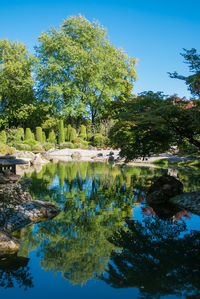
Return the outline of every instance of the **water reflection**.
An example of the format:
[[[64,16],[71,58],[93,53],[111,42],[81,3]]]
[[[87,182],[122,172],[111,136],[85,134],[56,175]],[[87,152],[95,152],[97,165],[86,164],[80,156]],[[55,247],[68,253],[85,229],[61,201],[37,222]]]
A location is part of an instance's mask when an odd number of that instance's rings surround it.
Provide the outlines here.
[[[186,226],[184,222],[178,223],[174,223],[171,221],[164,221],[156,217],[149,219],[145,219],[144,223],[140,223],[133,220],[128,220],[125,229],[123,228],[109,240],[111,243],[120,249],[120,251],[113,251],[107,272],[102,279],[115,288],[119,288],[138,287],[142,297],[155,298],[165,295],[172,294],[189,298],[199,298],[200,294],[200,270],[199,266],[200,262],[199,250],[200,246],[200,232],[193,231],[181,237],[186,230]]]
[[[18,254],[22,257],[28,257],[31,251],[36,251],[42,269],[49,270],[54,273],[61,272],[63,278],[74,284],[85,285],[87,281],[92,279],[103,280],[114,288],[139,287],[142,296],[157,296],[167,294],[199,294],[198,279],[199,273],[198,266],[199,231],[191,232],[184,221],[192,217],[191,213],[172,207],[166,207],[146,206],[145,201],[145,193],[155,176],[159,176],[163,173],[163,169],[154,169],[135,167],[113,166],[102,163],[74,162],[49,164],[43,167],[41,171],[25,175],[32,178],[30,189],[31,194],[34,199],[53,201],[58,204],[62,211],[57,217],[50,221],[45,222],[26,228],[21,239],[22,245]],[[176,174],[186,182],[186,192],[190,185],[192,190],[199,189],[199,174],[190,177],[186,172]],[[140,207],[140,220],[136,221],[134,208]]]
[[[29,259],[30,258],[20,257],[15,254],[11,254],[13,255],[6,255],[0,256],[0,287],[7,288],[12,288],[17,286],[26,290],[33,287],[33,278],[30,272],[30,269],[28,265]]]

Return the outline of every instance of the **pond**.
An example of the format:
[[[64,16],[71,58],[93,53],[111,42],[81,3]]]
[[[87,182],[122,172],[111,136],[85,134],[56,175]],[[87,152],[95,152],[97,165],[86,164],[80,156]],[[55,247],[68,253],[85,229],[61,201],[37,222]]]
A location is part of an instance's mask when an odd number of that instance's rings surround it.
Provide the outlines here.
[[[16,255],[0,257],[0,294],[2,299],[45,298],[120,298],[124,297],[135,298],[200,298],[200,217],[189,212],[175,208],[161,209],[154,209],[145,203],[145,193],[154,178],[160,176],[165,170],[176,176],[184,183],[185,191],[200,189],[200,172],[196,170],[178,170],[127,166],[102,163],[76,162],[46,164],[40,171],[24,175],[32,178],[30,192],[33,198],[57,203],[61,211],[57,218],[28,227],[15,234],[21,239],[21,249]]]

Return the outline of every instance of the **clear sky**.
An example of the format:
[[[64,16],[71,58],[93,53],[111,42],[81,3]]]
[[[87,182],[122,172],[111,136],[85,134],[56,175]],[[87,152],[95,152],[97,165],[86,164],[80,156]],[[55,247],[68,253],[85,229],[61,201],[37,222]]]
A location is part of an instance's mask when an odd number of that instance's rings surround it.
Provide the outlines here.
[[[43,31],[47,31],[51,25],[57,27],[61,24],[62,20],[72,15],[81,14],[91,21],[98,20],[103,26],[107,28],[111,43],[117,47],[121,47],[126,51],[128,55],[138,59],[137,73],[138,79],[134,89],[134,93],[150,90],[157,91],[162,91],[166,94],[171,95],[175,93],[180,96],[185,96],[189,98],[191,96],[183,82],[179,80],[170,79],[167,73],[175,71],[182,74],[189,75],[187,67],[183,62],[183,58],[180,54],[183,48],[189,49],[194,48],[200,51],[200,0],[114,0],[99,0],[101,1],[81,0],[70,1],[66,0],[0,0],[0,39],[7,38],[13,41],[18,40],[27,45],[29,51],[34,52],[34,46],[37,42],[37,38]]]

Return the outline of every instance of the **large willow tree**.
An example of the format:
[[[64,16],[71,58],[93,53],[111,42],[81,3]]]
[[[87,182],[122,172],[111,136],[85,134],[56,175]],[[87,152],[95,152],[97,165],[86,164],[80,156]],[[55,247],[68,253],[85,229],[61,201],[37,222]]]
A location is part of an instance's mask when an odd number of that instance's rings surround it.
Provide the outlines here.
[[[135,67],[136,60],[131,58],[121,49],[116,49],[109,41],[106,30],[97,22],[89,22],[84,16],[79,15],[71,17],[64,21],[57,30],[52,27],[38,38],[39,44],[36,48],[38,61],[37,68],[37,78],[39,94],[42,98],[49,102],[54,104],[56,111],[61,112],[66,115],[75,117],[78,119],[85,117],[89,117],[93,122],[105,112],[107,104],[122,92],[127,81],[132,84],[136,80]]]

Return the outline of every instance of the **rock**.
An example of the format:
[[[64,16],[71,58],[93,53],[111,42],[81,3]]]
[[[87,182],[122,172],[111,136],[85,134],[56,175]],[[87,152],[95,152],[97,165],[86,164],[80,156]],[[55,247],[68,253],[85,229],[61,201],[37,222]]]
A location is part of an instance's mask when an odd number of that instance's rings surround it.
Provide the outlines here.
[[[171,198],[182,193],[183,193],[183,184],[177,179],[171,176],[165,174],[158,178],[157,178],[149,189],[147,195],[147,202],[152,203],[161,203],[168,202],[170,198]]]
[[[19,250],[20,244],[17,239],[8,234],[4,232],[0,231],[0,251],[3,252],[11,252]]]
[[[40,154],[37,154],[33,160],[31,162],[32,165],[38,165],[39,163],[39,165],[43,163],[43,161],[40,156]]]
[[[71,157],[74,158],[81,158],[82,157],[81,153],[77,151],[77,152],[72,153]]]
[[[195,191],[197,192],[186,192],[180,195],[175,196],[171,198],[170,197],[170,202],[179,206],[185,209],[189,210],[194,213],[200,215],[200,191]]]
[[[114,156],[109,156],[108,161],[110,162],[114,162],[115,160]]]

